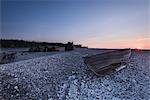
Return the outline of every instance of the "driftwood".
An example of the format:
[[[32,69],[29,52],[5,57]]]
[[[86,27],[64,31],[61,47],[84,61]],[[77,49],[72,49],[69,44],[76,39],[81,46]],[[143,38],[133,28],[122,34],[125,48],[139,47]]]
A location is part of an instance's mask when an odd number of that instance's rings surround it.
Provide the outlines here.
[[[101,75],[99,74],[104,73],[110,70],[112,70],[118,67],[120,67],[120,65],[124,63],[125,64],[127,63],[129,59],[131,54],[131,50],[129,49],[118,49],[120,50],[115,50],[113,51],[100,54],[90,56],[84,57],[84,61],[86,65],[87,64],[89,67],[89,69],[93,71],[96,75]]]

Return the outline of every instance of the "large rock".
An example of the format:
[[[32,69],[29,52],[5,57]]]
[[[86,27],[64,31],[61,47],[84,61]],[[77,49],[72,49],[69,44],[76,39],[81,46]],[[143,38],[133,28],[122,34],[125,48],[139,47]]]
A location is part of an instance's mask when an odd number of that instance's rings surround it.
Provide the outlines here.
[[[6,53],[1,53],[0,56],[0,64],[5,64],[6,63],[13,62],[15,58],[16,53],[8,52]]]
[[[29,48],[29,52],[47,52],[58,51],[60,50],[55,47],[51,47],[43,46],[36,46],[38,47],[33,47]]]

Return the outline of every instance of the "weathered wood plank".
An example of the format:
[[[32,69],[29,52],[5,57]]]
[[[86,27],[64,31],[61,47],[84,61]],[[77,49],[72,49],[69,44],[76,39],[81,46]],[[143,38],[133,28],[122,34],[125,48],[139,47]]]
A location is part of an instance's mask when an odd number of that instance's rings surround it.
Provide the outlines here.
[[[117,64],[119,64],[123,62],[127,62],[131,54],[131,50],[129,49],[119,49],[121,50],[117,50],[113,51],[100,54],[89,56],[83,58],[85,59],[84,62],[89,65],[89,67],[94,73],[98,74],[99,72],[103,72],[102,71],[111,69],[116,68]]]
[[[112,52],[107,52],[100,54],[89,56],[83,58],[87,58],[84,60],[91,63],[93,62],[98,61],[105,59],[110,59],[118,57],[121,57],[126,55],[130,53],[132,51],[128,49],[119,49],[121,50],[110,51]]]

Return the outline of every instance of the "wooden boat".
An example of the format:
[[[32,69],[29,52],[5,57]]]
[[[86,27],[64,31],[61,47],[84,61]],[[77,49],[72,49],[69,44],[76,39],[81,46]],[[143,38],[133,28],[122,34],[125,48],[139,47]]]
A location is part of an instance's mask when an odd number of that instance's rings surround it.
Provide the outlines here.
[[[87,64],[90,70],[91,70],[97,75],[101,75],[99,74],[104,73],[110,70],[111,70],[115,69],[120,66],[117,65],[122,64],[126,64],[128,61],[131,55],[131,49],[120,49],[116,50],[109,52],[98,54],[90,56],[88,56],[84,57],[84,61],[86,65]]]

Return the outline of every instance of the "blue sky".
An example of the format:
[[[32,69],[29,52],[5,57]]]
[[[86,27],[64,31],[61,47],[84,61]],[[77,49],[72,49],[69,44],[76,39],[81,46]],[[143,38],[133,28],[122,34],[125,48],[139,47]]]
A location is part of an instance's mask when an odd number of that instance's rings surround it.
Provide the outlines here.
[[[150,27],[149,19],[150,17],[149,12],[150,0],[43,0],[45,1],[39,0],[2,0],[1,5],[1,23],[2,21],[1,28],[1,34],[2,38],[7,38],[20,39],[40,41],[55,42],[62,42],[73,41],[78,44],[82,44],[91,47],[120,48],[129,47],[133,48],[137,47],[150,48],[148,44],[150,37],[149,33]]]

